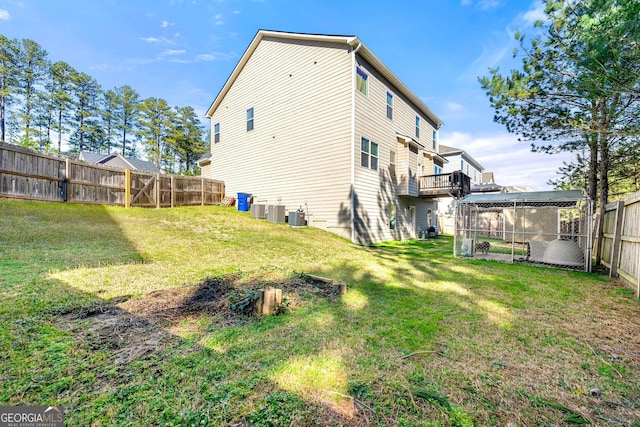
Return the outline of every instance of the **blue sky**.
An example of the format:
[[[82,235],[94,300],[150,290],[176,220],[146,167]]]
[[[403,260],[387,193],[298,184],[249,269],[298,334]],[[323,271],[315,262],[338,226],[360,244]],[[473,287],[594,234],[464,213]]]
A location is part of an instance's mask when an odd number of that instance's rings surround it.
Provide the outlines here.
[[[192,105],[205,122],[204,114],[256,33],[259,29],[357,36],[446,123],[440,134],[440,143],[465,149],[489,171],[493,171],[498,184],[527,186],[534,190],[550,189],[546,184],[563,162],[572,159],[569,155],[551,155],[530,152],[529,144],[506,132],[503,126],[493,123],[493,111],[476,77],[488,74],[488,67],[499,66],[505,71],[520,65],[512,56],[515,29],[533,34],[532,22],[544,17],[538,0],[398,0],[394,1],[270,0],[0,0],[0,33],[10,38],[31,38],[47,50],[51,61],[64,61],[97,79],[105,90],[128,84],[139,92],[142,97],[162,97],[174,106]]]

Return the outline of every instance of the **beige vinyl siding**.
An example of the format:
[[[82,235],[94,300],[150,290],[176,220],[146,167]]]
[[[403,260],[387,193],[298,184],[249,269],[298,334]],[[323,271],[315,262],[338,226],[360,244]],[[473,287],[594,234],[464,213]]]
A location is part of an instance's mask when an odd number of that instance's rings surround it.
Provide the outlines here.
[[[352,91],[351,57],[347,45],[310,41],[299,41],[265,37],[259,44],[227,94],[211,117],[211,123],[220,123],[221,131],[220,142],[211,145],[211,165],[203,168],[203,176],[225,180],[227,195],[243,192],[254,194],[254,202],[286,205],[287,211],[307,206],[310,225],[321,225],[350,239],[351,128],[351,97]],[[246,132],[246,112],[247,108],[254,108],[254,130]]]
[[[357,91],[355,97],[356,120],[355,131],[356,166],[355,170],[356,214],[356,227],[366,232],[359,243],[366,243],[397,239],[404,239],[416,237],[420,224],[428,206],[435,211],[435,202],[421,200],[416,197],[406,197],[398,195],[418,195],[417,180],[420,164],[424,164],[422,150],[417,154],[408,149],[408,145],[398,142],[397,133],[413,138],[430,149],[434,124],[422,114],[362,59],[357,57],[358,66],[367,73],[369,82],[368,97]],[[379,144],[378,172],[360,166],[360,140],[362,136]],[[391,204],[397,205],[396,230],[390,230],[388,210]],[[393,119],[388,119],[386,113],[387,91],[393,95]],[[390,155],[391,150],[396,151],[396,178],[389,173]],[[421,117],[420,138],[415,137],[415,116]],[[416,206],[416,226],[411,221],[411,206]]]

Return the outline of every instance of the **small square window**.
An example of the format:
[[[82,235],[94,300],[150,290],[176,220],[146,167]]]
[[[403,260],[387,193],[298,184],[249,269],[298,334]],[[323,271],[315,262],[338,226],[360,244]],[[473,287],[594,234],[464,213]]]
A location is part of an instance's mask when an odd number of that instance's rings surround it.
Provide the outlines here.
[[[214,143],[216,143],[220,142],[220,123],[216,123],[214,126]]]
[[[393,117],[393,96],[391,93],[387,92],[387,118],[392,119]]]
[[[359,66],[356,71],[357,71],[356,78],[356,88],[357,90],[365,95],[368,95],[368,76]]]
[[[250,131],[254,129],[254,107],[250,108],[246,111],[246,127],[247,131]]]

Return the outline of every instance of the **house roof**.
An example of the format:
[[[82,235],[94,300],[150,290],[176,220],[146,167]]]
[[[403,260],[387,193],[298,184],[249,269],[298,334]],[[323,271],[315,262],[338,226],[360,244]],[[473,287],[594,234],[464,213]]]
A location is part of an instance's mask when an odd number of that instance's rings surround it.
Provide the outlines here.
[[[93,163],[99,163],[105,156],[104,154],[89,152],[87,152],[81,151],[78,159]]]
[[[131,167],[131,169],[151,172],[156,173],[160,173],[160,171],[153,162],[148,161],[135,158],[128,158],[124,157],[118,153],[104,154],[89,152],[81,152],[79,156],[80,159],[88,162],[100,164],[107,164],[111,160],[115,158],[120,158]]]
[[[459,148],[451,147],[440,144],[439,147],[439,151],[441,156],[445,157],[449,156],[460,155],[482,172],[484,171],[484,167],[472,157],[469,153],[464,150]]]
[[[213,114],[237,78],[262,39],[265,37],[272,37],[284,39],[340,43],[348,45],[352,48],[389,82],[404,96],[409,100],[428,118],[439,128],[444,124],[441,119],[434,114],[419,97],[412,92],[382,61],[376,57],[373,53],[358,37],[350,35],[330,35],[299,33],[265,30],[259,30],[250,44],[247,48],[219,93],[206,113],[206,118],[211,118]]]

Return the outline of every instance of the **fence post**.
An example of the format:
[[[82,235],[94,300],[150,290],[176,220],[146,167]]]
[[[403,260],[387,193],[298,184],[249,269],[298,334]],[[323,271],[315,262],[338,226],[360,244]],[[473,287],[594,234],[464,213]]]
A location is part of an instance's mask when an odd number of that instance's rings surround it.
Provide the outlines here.
[[[173,174],[171,177],[170,187],[171,186],[170,192],[171,196],[171,207],[172,209],[175,205],[175,181],[176,183],[175,177]]]
[[[595,249],[595,260],[596,258],[595,265],[597,266],[601,265],[602,257],[602,252],[604,236],[604,219],[606,212],[605,206],[600,206],[599,212],[597,215],[597,221],[596,225],[597,233],[597,245]]]
[[[205,188],[204,183],[205,185],[204,177],[201,177],[201,206],[204,206],[205,204]]]
[[[129,208],[131,203],[131,172],[129,168],[125,169],[125,208]]]
[[[69,202],[71,198],[70,194],[71,192],[71,159],[66,157],[65,166],[65,180],[63,183],[63,202]]]
[[[160,189],[161,184],[160,175],[158,174],[157,173],[155,177],[156,183],[156,207],[157,209],[160,208],[161,188]]]
[[[616,202],[615,214],[614,239],[613,237],[611,260],[610,277],[617,277],[619,273],[617,273],[619,261],[619,255],[621,251],[621,246],[622,242],[621,239],[625,202],[622,200]]]

